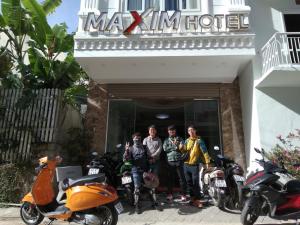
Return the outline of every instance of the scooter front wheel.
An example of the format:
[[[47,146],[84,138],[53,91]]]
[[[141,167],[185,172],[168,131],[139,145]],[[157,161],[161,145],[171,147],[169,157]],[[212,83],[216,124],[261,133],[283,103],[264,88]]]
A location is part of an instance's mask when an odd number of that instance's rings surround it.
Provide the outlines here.
[[[241,223],[244,225],[253,225],[256,221],[259,216],[258,210],[253,206],[250,204],[250,200],[248,199],[246,202],[244,207],[243,208],[241,215]],[[259,204],[258,206],[255,207],[259,207]]]
[[[37,210],[36,205],[32,204],[28,202],[24,202],[21,207],[20,211],[20,215],[24,223],[28,225],[37,225],[41,223],[43,221],[44,217],[41,213]]]
[[[113,204],[108,204],[110,205],[106,205],[99,207],[97,211],[98,211],[97,216],[99,216],[100,221],[102,221],[101,225],[116,225],[118,221],[118,214]]]

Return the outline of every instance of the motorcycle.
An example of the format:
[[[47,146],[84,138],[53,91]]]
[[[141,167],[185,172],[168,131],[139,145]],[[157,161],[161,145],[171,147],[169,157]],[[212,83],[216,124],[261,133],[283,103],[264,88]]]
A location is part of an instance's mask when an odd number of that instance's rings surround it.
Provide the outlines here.
[[[39,225],[45,217],[50,219],[49,225],[55,220],[61,220],[86,225],[105,224],[116,225],[118,220],[118,216],[123,210],[123,205],[118,201],[118,196],[114,188],[106,184],[104,175],[94,175],[81,177],[77,179],[65,179],[64,182],[60,183],[61,187],[59,188],[66,192],[66,199],[64,199],[63,203],[56,202],[56,194],[53,188],[52,182],[57,164],[61,162],[61,158],[57,157],[52,160],[47,157],[39,159],[39,167],[35,169],[38,174],[35,180],[30,193],[27,194],[22,200],[22,205],[20,211],[21,218],[26,225]]]
[[[134,187],[131,170],[132,166],[132,164],[131,163],[126,161],[122,166],[120,169],[121,178],[122,186],[124,190],[125,194],[125,197],[129,205],[134,206]]]
[[[244,172],[241,166],[232,160],[221,155],[217,155],[217,160],[216,160],[219,167],[223,168],[225,175],[225,179],[227,186],[225,193],[225,204],[228,209],[232,209],[233,210],[235,209],[242,210],[243,202],[243,188],[245,180],[244,176]]]
[[[265,160],[265,154],[264,150],[254,149],[257,153],[261,154],[262,158],[261,160],[256,160],[264,169],[248,177],[245,183],[245,193],[248,198],[245,202],[241,216],[241,221],[243,225],[253,225],[260,215],[267,215],[273,219],[282,220],[289,220],[293,219],[297,221],[300,217],[300,181],[295,179],[289,181],[282,187],[278,181],[281,177],[276,174],[287,174],[287,171],[284,166],[283,160],[279,158],[280,166],[272,162]]]
[[[107,182],[116,188],[120,186],[120,184],[118,174],[119,170],[123,163],[121,159],[120,161],[116,156],[120,156],[120,149],[123,145],[119,144],[115,147],[118,149],[114,152],[106,152],[104,155],[100,156],[97,152],[93,152],[92,155],[92,159],[88,165],[87,164],[88,171],[88,175],[103,174],[107,177]]]
[[[202,174],[204,173],[203,177],[203,181],[202,188],[204,194],[208,194],[211,198],[213,202],[214,205],[222,210],[225,206],[225,197],[227,186],[225,179],[225,175],[223,170],[222,168],[215,165],[214,167],[210,167],[204,170],[204,167],[202,167],[200,173]],[[219,151],[219,147],[215,146],[213,150]],[[202,177],[202,175],[199,176]]]

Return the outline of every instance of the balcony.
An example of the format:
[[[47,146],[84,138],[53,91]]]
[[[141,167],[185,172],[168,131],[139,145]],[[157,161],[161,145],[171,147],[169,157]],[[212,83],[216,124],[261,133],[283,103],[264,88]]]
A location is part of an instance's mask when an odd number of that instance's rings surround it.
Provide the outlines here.
[[[124,12],[124,4],[119,4],[124,1],[114,0],[104,1],[108,8],[104,8],[101,0],[81,0],[81,8],[79,14],[79,26],[75,38],[75,57],[93,79],[105,83],[119,83],[123,82],[134,83],[143,82],[152,83],[185,82],[229,83],[233,81],[239,72],[255,55],[254,41],[255,35],[250,32],[248,17],[250,7],[245,5],[245,0],[221,0],[222,6],[213,4],[212,0],[201,0],[201,10],[192,12],[182,11],[179,19],[175,20],[175,11],[163,12],[163,9],[156,14],[152,11],[148,13],[145,11],[136,13],[140,15],[144,14],[143,23],[137,27],[128,35],[124,32],[133,22],[133,17],[128,11]],[[88,16],[90,12],[94,13],[93,21],[87,27]],[[120,12],[120,17],[114,20],[114,12]],[[161,29],[161,24],[165,25]],[[211,14],[213,11],[216,15]]]
[[[300,87],[300,33],[275,33],[271,38],[265,45],[262,49],[261,54],[263,64],[262,67],[262,78],[258,81],[257,88],[270,87]]]

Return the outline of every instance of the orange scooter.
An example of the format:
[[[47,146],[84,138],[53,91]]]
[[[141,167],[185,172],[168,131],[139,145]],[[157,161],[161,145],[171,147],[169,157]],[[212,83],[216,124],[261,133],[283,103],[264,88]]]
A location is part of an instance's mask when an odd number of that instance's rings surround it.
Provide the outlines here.
[[[65,191],[66,197],[62,204],[61,201],[57,202],[55,193],[52,184],[53,179],[56,166],[61,161],[61,157],[57,157],[53,160],[49,160],[47,156],[44,158],[40,159],[40,165],[37,169],[38,171],[38,175],[33,185],[31,192],[26,195],[22,200],[23,204],[22,204],[20,212],[22,220],[28,225],[39,225],[46,216],[50,219],[49,225],[55,220],[62,220],[87,225],[116,225],[118,220],[118,216],[123,210],[122,204],[118,200],[118,196],[114,188],[106,184],[104,175],[94,175],[82,177],[76,180],[66,179],[60,185],[60,189]]]

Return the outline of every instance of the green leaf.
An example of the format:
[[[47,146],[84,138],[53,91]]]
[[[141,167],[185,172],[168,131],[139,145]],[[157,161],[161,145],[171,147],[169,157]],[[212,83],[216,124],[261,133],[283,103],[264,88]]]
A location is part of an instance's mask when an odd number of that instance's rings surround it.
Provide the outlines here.
[[[0,13],[0,27],[5,28],[6,27],[6,23],[2,15]]]
[[[53,13],[58,6],[62,3],[62,0],[46,0],[42,3],[42,7],[45,12],[47,15]]]
[[[46,44],[49,50],[52,54],[57,53],[68,52],[73,51],[74,42],[73,35],[68,34],[67,31],[67,27],[65,23],[61,23],[63,24],[55,25],[52,29],[53,32],[52,35],[48,35],[46,38]]]
[[[1,4],[2,10],[2,18],[7,26],[9,26],[11,31],[13,32],[15,36],[19,36],[23,34],[24,34],[24,30],[22,27],[26,18],[26,12],[22,7],[20,1],[21,0],[2,0],[2,6]]]
[[[38,41],[41,46],[46,40],[46,35],[48,35],[52,33],[51,27],[49,25],[47,21],[46,14],[41,6],[41,5],[38,4],[36,0],[22,0],[22,2],[25,8],[29,11],[32,18],[33,23],[35,28],[35,33],[36,33],[35,37]]]

